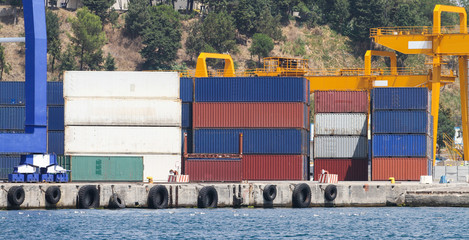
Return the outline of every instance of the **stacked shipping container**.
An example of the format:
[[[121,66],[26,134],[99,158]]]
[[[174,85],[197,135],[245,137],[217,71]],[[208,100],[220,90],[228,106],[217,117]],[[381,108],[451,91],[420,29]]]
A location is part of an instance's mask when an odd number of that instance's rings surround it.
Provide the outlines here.
[[[133,72],[66,72],[64,83],[65,111],[65,153],[72,156],[72,181],[98,178],[93,171],[80,171],[84,168],[90,169],[90,161],[94,163],[94,168],[99,169],[102,173],[98,179],[112,181],[135,181],[136,176],[140,176],[140,181],[145,180],[149,177],[156,181],[167,181],[168,174],[171,169],[180,171],[181,163],[181,141],[182,109],[180,97],[180,81],[177,73]],[[135,170],[135,174],[123,176],[115,173],[112,166],[124,166]],[[88,156],[94,158],[81,158],[77,156]],[[87,172],[94,175],[86,176]],[[122,155],[124,158],[116,158]],[[112,176],[106,179],[106,175]],[[143,168],[143,178],[141,171]]]
[[[368,180],[368,144],[367,137],[368,111],[369,107],[368,94],[366,91],[315,91],[314,96],[315,111],[314,120],[314,177],[318,178],[323,169],[332,174],[338,174],[338,181],[364,181]]]
[[[193,153],[217,153],[234,154],[239,153],[240,143],[239,135],[243,134],[243,159],[190,159],[185,162],[185,173],[190,176],[191,181],[229,181],[254,180],[304,180],[308,178],[309,170],[307,154],[309,145],[309,81],[302,78],[199,78],[195,79],[195,97],[193,107]]]
[[[419,180],[421,175],[428,175],[429,158],[433,155],[431,154],[432,146],[432,118],[429,112],[431,107],[429,91],[425,88],[377,88],[372,90],[372,149],[372,180],[388,180],[391,176],[400,181],[411,180]]]
[[[0,82],[0,132],[13,132],[20,133],[24,132],[25,112],[24,82]],[[47,82],[47,102],[48,148],[48,152],[60,155],[64,155],[64,102],[62,94],[63,85],[62,82]],[[14,167],[18,165],[20,161],[20,153],[16,153],[14,154],[4,154],[0,155],[0,180],[7,179],[8,174],[12,172]]]

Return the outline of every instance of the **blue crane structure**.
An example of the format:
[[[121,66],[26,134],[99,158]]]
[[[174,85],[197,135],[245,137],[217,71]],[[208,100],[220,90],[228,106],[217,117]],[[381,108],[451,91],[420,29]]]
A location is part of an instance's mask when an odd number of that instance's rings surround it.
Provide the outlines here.
[[[28,155],[23,155],[19,166],[15,168],[15,172],[9,175],[9,181],[16,182],[22,182],[55,181],[59,182],[68,181],[68,177],[65,172],[65,170],[57,165],[56,156],[47,154],[47,39],[45,9],[45,4],[44,0],[23,0],[25,39],[25,108],[26,112],[25,117],[25,133],[0,133],[0,153],[19,153]]]

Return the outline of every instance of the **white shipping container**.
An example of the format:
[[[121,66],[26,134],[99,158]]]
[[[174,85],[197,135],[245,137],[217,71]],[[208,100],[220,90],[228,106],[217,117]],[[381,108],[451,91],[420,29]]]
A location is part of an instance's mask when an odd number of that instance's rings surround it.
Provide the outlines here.
[[[367,113],[315,113],[314,135],[354,135],[367,136]]]
[[[316,136],[314,140],[314,158],[359,158],[363,159],[368,157],[368,142],[366,136]]]
[[[131,127],[75,126],[65,126],[65,155],[84,154],[92,155],[95,154],[136,154],[140,155],[149,154],[181,154],[181,128],[177,127]]]
[[[176,72],[137,72],[115,71],[66,71],[64,77],[64,97],[105,97],[136,98],[156,98],[179,99],[180,87],[179,74]]]
[[[78,125],[103,126],[170,126],[181,127],[182,104],[180,100],[152,99],[136,99],[104,98],[67,98],[65,101],[65,126]]]
[[[168,182],[169,170],[177,170],[181,175],[181,155],[143,155],[144,172],[143,174],[145,182],[148,181],[147,177],[152,177],[153,181],[160,182]]]

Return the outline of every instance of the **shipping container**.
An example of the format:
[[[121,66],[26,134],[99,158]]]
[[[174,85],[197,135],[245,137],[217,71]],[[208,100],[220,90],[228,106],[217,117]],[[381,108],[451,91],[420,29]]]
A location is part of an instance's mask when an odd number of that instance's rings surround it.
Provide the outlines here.
[[[18,166],[21,160],[21,155],[0,155],[0,180],[7,180],[8,178],[8,174],[9,174],[13,173],[14,169],[14,167]]]
[[[194,129],[194,145],[193,149],[195,153],[239,153],[239,136],[241,132],[243,135],[243,154],[294,154],[296,155],[308,154],[309,140],[309,132],[303,129]]]
[[[315,124],[314,135],[356,135],[367,136],[367,122],[368,115],[365,113],[317,113],[314,120]]]
[[[193,110],[193,104],[191,103],[182,103],[182,127],[185,128],[192,128]]]
[[[372,158],[372,181],[387,181],[391,177],[398,181],[419,181],[421,175],[432,175],[428,171],[428,158]]]
[[[323,169],[327,171],[331,174],[337,174],[339,181],[368,181],[368,159],[314,159],[314,180],[318,180],[321,173]]]
[[[368,146],[367,137],[361,136],[318,136],[314,138],[314,158],[339,158],[352,159],[350,158],[364,159],[368,157]]]
[[[48,137],[48,153],[54,153],[59,155],[63,155],[64,153],[64,131],[48,131],[47,135]]]
[[[193,78],[189,78],[181,77],[180,80],[180,97],[183,103],[193,102],[193,91],[194,87]]]
[[[374,134],[372,137],[373,157],[427,157],[430,153],[428,148],[430,144],[428,135],[423,134]]]
[[[181,128],[177,127],[104,127],[82,126],[65,126],[65,151],[66,155],[81,154],[136,154],[181,154]]]
[[[314,91],[314,109],[316,113],[368,113],[369,106],[368,97],[368,91]]]
[[[65,106],[65,125],[69,126],[74,125],[105,126],[169,126],[180,127],[182,118],[182,108],[180,100],[157,99],[117,98],[90,98],[67,98]]]
[[[244,155],[242,159],[242,168],[243,166],[242,176],[243,180],[262,180],[266,181],[275,180],[308,180],[309,170],[309,163],[306,155]]]
[[[421,110],[415,110],[411,111],[407,110],[401,111],[402,110],[393,111],[389,111],[384,110],[380,111],[373,111],[372,116],[372,131],[374,134],[379,133],[396,133],[429,134],[431,128],[429,123],[431,115],[427,111]]]
[[[64,105],[63,90],[63,82],[47,82],[47,105],[50,106],[60,105],[62,106]]]
[[[115,71],[67,71],[64,75],[64,94],[65,98],[72,97],[105,97],[136,98],[150,98],[179,99],[180,90],[179,73],[175,72],[137,72]]]
[[[24,105],[25,103],[24,82],[6,81],[0,81],[0,105]]]
[[[259,77],[255,78],[251,77],[212,77],[208,78],[195,78],[195,102],[302,102],[309,103],[309,82],[306,78],[284,77]]]
[[[51,131],[64,131],[64,106],[49,106],[47,107],[48,111],[48,130]]]
[[[431,96],[430,96],[427,88],[374,88],[372,91],[372,109],[375,110],[424,110],[429,111],[431,106],[430,101]]]
[[[152,177],[153,181],[160,182],[167,182],[170,170],[175,170],[182,174],[181,167],[182,155],[143,155],[143,163],[144,167],[143,176],[143,181],[148,181],[148,177]]]
[[[71,168],[70,156],[58,155],[57,156],[57,164],[63,168],[67,170],[70,170]]]
[[[300,128],[309,129],[309,106],[303,103],[267,103],[263,102],[257,103],[247,103],[194,103],[194,110],[193,118],[194,128]]]
[[[143,178],[143,157],[116,156],[71,156],[71,182],[106,181],[124,181],[128,182],[132,181],[137,182],[141,182]]]
[[[186,132],[187,136],[187,153],[193,153],[193,131],[194,130],[190,129],[183,128],[182,131],[182,138],[181,143],[182,148],[181,149],[181,153],[184,154],[184,135]]]
[[[24,130],[25,126],[25,107],[23,106],[0,106],[0,130]]]
[[[192,159],[184,161],[185,169],[185,174],[189,176],[189,180],[192,182],[240,182],[242,179],[242,162],[240,159],[236,160],[210,159]]]

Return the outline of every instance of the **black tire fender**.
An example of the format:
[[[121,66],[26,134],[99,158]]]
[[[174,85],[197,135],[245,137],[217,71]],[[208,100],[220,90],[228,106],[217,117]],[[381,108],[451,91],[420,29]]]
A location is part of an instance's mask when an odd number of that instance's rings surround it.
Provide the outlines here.
[[[85,185],[80,188],[78,194],[78,202],[79,208],[86,209],[97,208],[99,207],[100,195],[98,190],[95,186],[91,185]]]
[[[165,186],[161,185],[157,185],[157,186],[152,187],[149,192],[148,199],[148,205],[150,208],[159,209],[163,209],[167,208],[168,204],[168,191]]]
[[[48,187],[45,193],[45,198],[47,202],[48,203],[54,205],[58,203],[60,201],[61,197],[61,191],[59,187],[57,186],[50,186],[52,187]]]
[[[10,204],[14,206],[19,206],[24,202],[25,198],[25,192],[22,186],[12,186],[8,191],[7,197]]]
[[[269,202],[273,201],[276,197],[277,193],[277,189],[276,185],[266,185],[263,190],[263,197],[265,201],[269,201]]]
[[[292,198],[292,206],[295,208],[305,208],[309,206],[311,202],[311,190],[307,183],[302,183],[296,185],[293,191]]]
[[[337,195],[337,187],[334,185],[328,185],[325,189],[325,194],[324,192],[325,198],[326,200],[330,201],[334,201],[336,199]]]
[[[110,198],[109,205],[108,207],[112,209],[121,209],[125,208],[125,202],[117,193],[113,193]]]
[[[218,194],[216,190],[213,186],[205,186],[200,190],[198,195],[197,204],[198,208],[217,208],[218,200]]]

